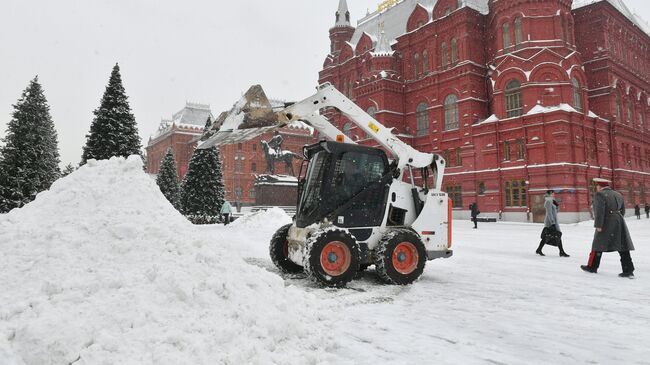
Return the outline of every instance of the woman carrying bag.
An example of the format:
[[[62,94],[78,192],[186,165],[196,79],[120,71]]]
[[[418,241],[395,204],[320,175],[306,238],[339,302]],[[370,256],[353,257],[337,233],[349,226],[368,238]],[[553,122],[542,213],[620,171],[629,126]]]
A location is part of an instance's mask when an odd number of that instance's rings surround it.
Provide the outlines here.
[[[559,250],[559,255],[562,257],[571,257],[564,251],[561,238],[563,233],[560,231],[557,214],[559,204],[554,199],[554,190],[548,190],[546,194],[545,203],[546,214],[544,222],[545,226],[541,234],[541,241],[536,251],[537,255],[544,256],[546,255],[542,252],[544,245],[558,246]]]

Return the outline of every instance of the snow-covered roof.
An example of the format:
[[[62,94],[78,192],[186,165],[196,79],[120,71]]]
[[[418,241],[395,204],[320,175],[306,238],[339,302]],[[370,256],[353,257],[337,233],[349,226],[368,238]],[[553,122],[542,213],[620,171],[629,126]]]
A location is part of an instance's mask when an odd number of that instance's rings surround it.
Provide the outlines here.
[[[487,15],[489,12],[488,0],[462,0],[464,5],[471,8],[476,10],[482,14]]]
[[[593,4],[598,3],[605,1],[611,4],[615,8],[623,15],[627,18],[640,29],[646,33],[646,34],[650,35],[650,25],[643,19],[628,8],[623,0],[574,0],[572,8],[577,9]]]
[[[398,37],[406,33],[406,28],[408,20],[410,16],[418,5],[426,9],[430,17],[438,0],[403,0],[392,7],[380,12],[376,11],[367,15],[363,18],[359,20],[354,34],[350,42],[354,49],[364,34],[364,33],[370,36],[375,44],[381,39],[381,32],[383,31],[387,44],[393,44]],[[462,0],[461,7],[468,7],[478,11],[482,14],[488,14],[489,10],[488,5],[488,0]]]
[[[193,125],[197,126],[204,127],[208,118],[214,121],[214,117],[210,109],[210,105],[206,104],[202,104],[186,102],[186,106],[181,110],[174,114],[172,118],[172,122],[178,125]]]
[[[394,52],[391,47],[386,36],[384,31],[380,32],[380,37],[375,48],[375,50],[372,54],[375,56],[389,56],[393,54]]]
[[[196,103],[186,102],[185,107],[179,111],[173,114],[172,119],[162,119],[156,132],[151,136],[154,139],[168,132],[172,127],[174,125],[188,129],[202,130],[204,127],[209,117],[213,122],[215,119],[210,109],[210,105]]]
[[[408,19],[416,7],[418,3],[427,8],[432,8],[438,0],[405,0],[382,12],[376,11],[359,20],[354,34],[350,43],[356,46],[360,40],[364,33],[366,33],[375,39],[379,39],[380,33],[383,30],[389,43],[393,43],[396,38],[406,33],[406,27]],[[379,26],[383,23],[383,27]]]

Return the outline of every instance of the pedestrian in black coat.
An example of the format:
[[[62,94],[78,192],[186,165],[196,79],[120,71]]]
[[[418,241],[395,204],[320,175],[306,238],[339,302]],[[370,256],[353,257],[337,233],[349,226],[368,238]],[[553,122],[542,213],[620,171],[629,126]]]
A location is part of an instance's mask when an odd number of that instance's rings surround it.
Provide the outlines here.
[[[630,236],[629,231],[624,218],[625,209],[623,196],[609,187],[611,182],[607,180],[598,178],[593,180],[597,185],[597,192],[594,198],[593,204],[593,208],[595,223],[595,233],[592,246],[592,251],[587,265],[582,265],[581,268],[585,271],[593,273],[597,272],[603,252],[611,252],[618,251],[621,259],[622,273],[618,276],[632,278],[635,269],[629,252],[635,249]]]
[[[474,224],[474,229],[477,229],[477,218],[480,213],[476,202],[470,204],[471,217],[472,221]]]
[[[645,210],[647,218],[650,219],[650,206],[647,202],[645,205]]]
[[[635,209],[635,214],[640,221],[641,218],[641,213],[640,206],[637,204],[634,209]]]

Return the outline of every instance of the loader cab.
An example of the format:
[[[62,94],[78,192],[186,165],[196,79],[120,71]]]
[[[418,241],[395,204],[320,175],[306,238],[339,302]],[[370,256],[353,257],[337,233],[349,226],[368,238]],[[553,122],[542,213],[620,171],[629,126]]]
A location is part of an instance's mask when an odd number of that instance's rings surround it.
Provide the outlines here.
[[[372,227],[381,225],[384,213],[389,184],[392,180],[392,175],[386,154],[380,149],[351,144],[323,141],[304,148],[303,152],[308,163],[306,173],[300,177],[299,198],[296,217],[296,226],[303,228],[326,219],[340,227]]]

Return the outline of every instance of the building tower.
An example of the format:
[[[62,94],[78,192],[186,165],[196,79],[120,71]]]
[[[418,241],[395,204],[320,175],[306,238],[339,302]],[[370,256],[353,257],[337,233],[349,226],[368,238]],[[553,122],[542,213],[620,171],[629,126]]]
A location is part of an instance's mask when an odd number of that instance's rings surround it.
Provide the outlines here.
[[[355,30],[355,28],[351,26],[350,18],[350,14],[346,0],[340,0],[338,8],[336,12],[335,25],[329,30],[331,44],[330,53],[333,55],[337,55],[340,51],[343,45],[351,40]]]

